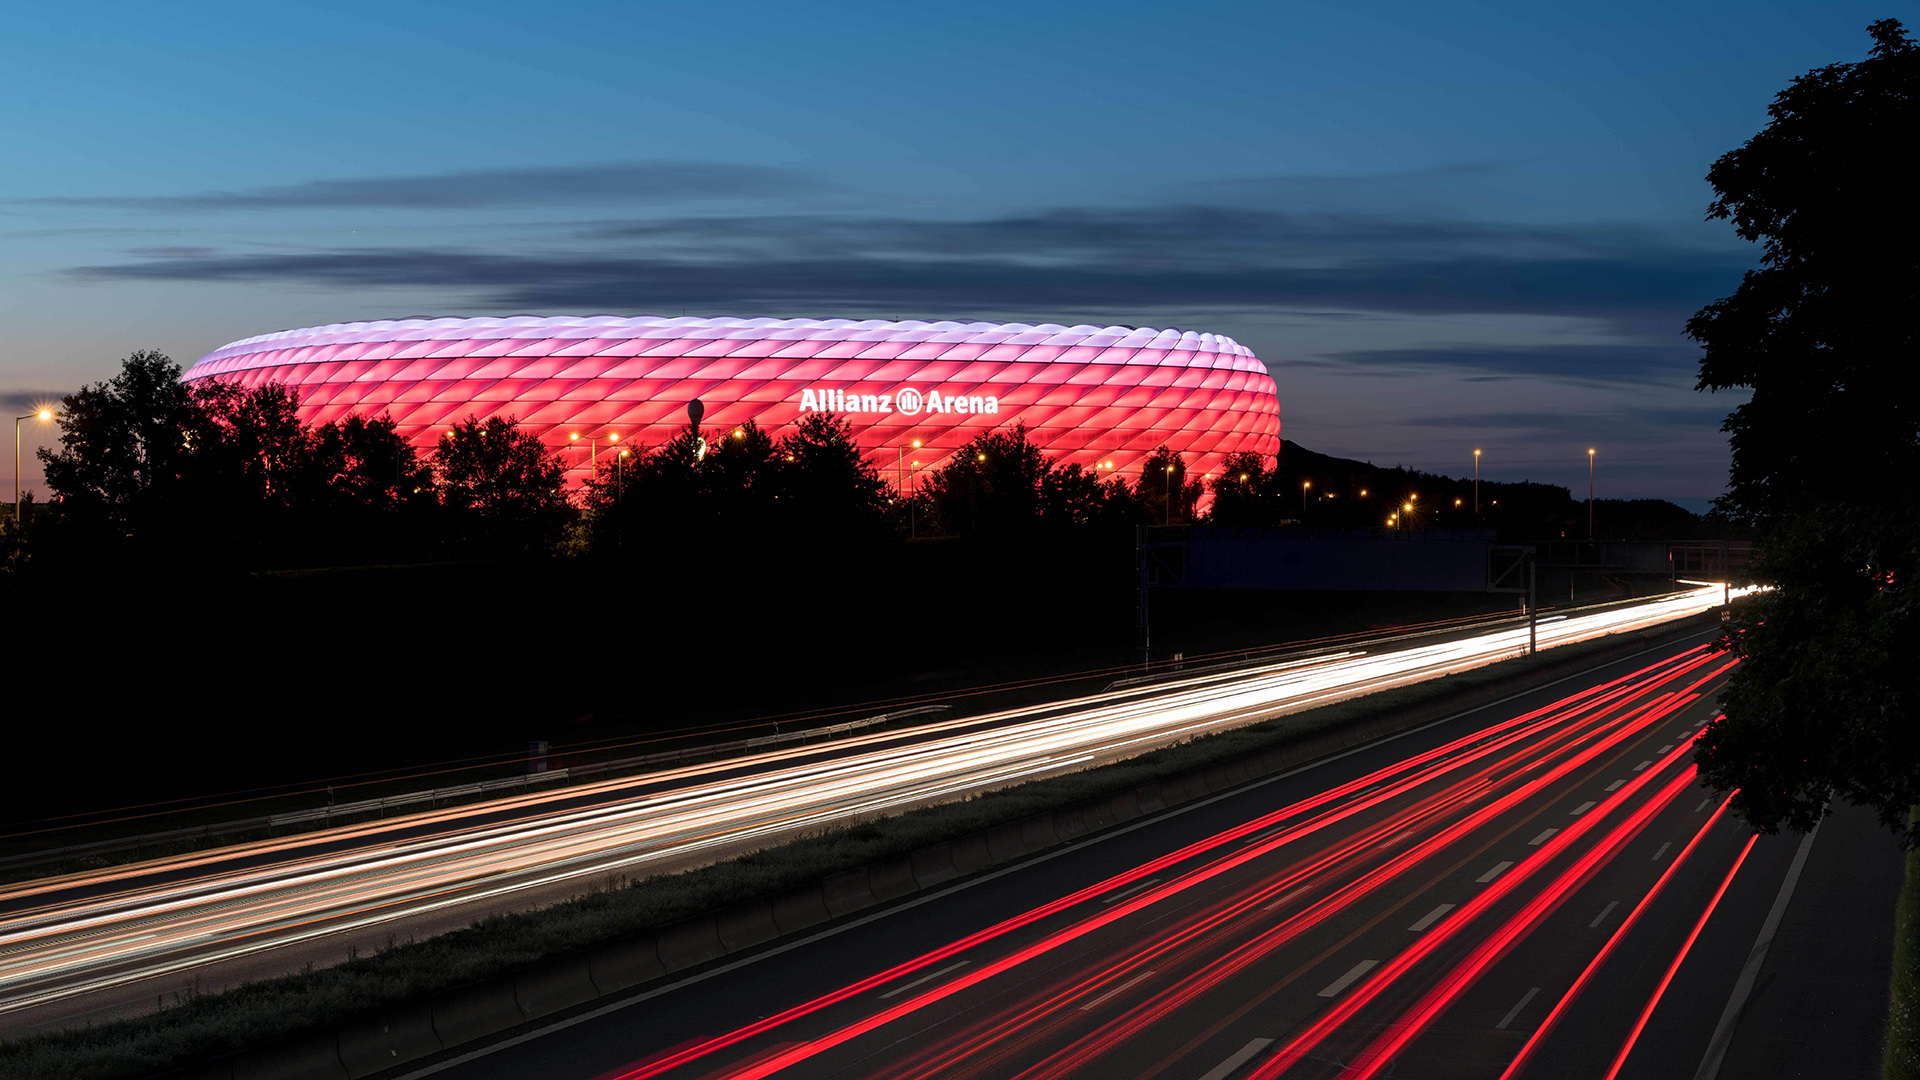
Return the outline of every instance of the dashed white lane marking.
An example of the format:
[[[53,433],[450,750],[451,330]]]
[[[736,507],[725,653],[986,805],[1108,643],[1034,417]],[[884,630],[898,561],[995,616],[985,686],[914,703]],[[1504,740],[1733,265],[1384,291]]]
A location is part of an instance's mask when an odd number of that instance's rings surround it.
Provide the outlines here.
[[[1712,798],[1704,799],[1703,800],[1696,809],[1696,813],[1704,812],[1710,805],[1712,802]]]
[[[1304,886],[1286,894],[1264,906],[1262,911],[1272,911],[1292,899],[1308,891],[1309,887]]]
[[[1557,833],[1559,829],[1550,827],[1544,830],[1535,837],[1529,841],[1529,846],[1538,846]]]
[[[1619,901],[1615,900],[1608,903],[1594,920],[1590,924],[1590,928],[1598,928],[1607,918],[1614,909],[1619,905]]]
[[[1645,760],[1634,766],[1634,771],[1642,771],[1652,764],[1652,760]]]
[[[1449,903],[1442,903],[1407,929],[1412,932],[1420,932],[1429,928],[1448,912],[1453,909],[1456,905]]]
[[[1378,965],[1379,961],[1370,959],[1361,961],[1346,973],[1318,993],[1319,997],[1328,998],[1336,996],[1369,971]]]
[[[890,999],[967,965],[971,961],[963,960],[959,962],[937,970],[880,995],[881,999]]]
[[[1256,1038],[1202,1076],[1199,1080],[1225,1080],[1249,1060],[1274,1042],[1271,1038]]]
[[[1110,904],[1142,890],[1146,889],[1159,882],[1160,878],[1153,878],[1118,891],[1102,899],[1101,904]]]
[[[1506,870],[1515,864],[1510,861],[1502,861],[1475,879],[1477,883],[1489,883]]]
[[[1573,816],[1578,816],[1593,808],[1597,803],[1593,801],[1587,801],[1569,812]]]
[[[1604,789],[1608,792],[1612,792],[1617,790],[1625,784],[1625,780],[1617,780]]]
[[[1114,987],[1080,1007],[1080,1011],[1089,1011],[1108,1000],[1116,996],[1152,975],[1153,971],[1149,969]]]
[[[1539,986],[1530,989],[1496,1026],[1496,1030],[1503,1030],[1509,1027],[1525,1007],[1540,991]]]
[[[1656,753],[1663,754],[1668,752],[1673,748],[1673,744],[1668,744],[1661,747]]]
[[[1671,842],[1667,842],[1662,844],[1653,856],[1651,861],[1659,861],[1671,846]]]

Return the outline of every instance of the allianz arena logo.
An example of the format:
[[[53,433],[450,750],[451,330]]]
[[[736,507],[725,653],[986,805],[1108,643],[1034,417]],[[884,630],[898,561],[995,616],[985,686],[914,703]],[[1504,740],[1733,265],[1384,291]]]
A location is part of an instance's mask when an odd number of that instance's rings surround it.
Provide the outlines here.
[[[974,413],[997,414],[1000,410],[997,396],[981,395],[944,394],[937,389],[922,393],[914,388],[903,388],[896,394],[865,394],[840,390],[802,390],[800,412],[863,413],[917,415],[921,413]]]

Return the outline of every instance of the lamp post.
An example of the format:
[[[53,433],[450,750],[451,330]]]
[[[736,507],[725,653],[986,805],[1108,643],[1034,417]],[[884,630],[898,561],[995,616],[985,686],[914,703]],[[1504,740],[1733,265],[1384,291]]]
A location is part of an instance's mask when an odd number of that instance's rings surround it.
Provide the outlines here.
[[[1170,464],[1165,467],[1166,477],[1165,516],[1165,524],[1170,526],[1172,522],[1172,510],[1173,506],[1171,492],[1171,487],[1173,480],[1174,466]]]
[[[1480,512],[1479,479],[1480,462],[1482,451],[1476,447],[1473,451],[1474,459],[1474,514],[1477,522]]]
[[[590,447],[590,472],[597,478],[597,442],[602,436],[588,436]],[[617,442],[619,437],[617,432],[604,437],[608,439],[610,445]],[[569,437],[571,442],[577,442],[582,437],[577,433],[571,433]]]
[[[1589,457],[1589,530],[1588,539],[1591,543],[1594,538],[1594,470],[1595,448],[1589,448],[1587,452]]]
[[[46,422],[54,416],[50,410],[42,409],[34,413],[14,418],[15,466],[12,518],[15,528],[19,527],[22,523],[20,508],[20,421],[28,419],[36,419]]]
[[[1301,522],[1304,526],[1307,514],[1308,498],[1308,494],[1311,487],[1311,480],[1304,480],[1302,486],[1302,513]]]

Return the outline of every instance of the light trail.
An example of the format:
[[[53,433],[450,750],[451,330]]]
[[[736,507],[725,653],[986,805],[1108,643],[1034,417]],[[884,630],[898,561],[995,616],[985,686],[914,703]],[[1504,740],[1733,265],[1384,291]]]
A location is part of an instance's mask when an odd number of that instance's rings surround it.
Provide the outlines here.
[[[15,1012],[188,969],[402,919],[481,904],[511,904],[514,896],[701,856],[1006,783],[1130,757],[1149,748],[1368,693],[1478,667],[1525,652],[1527,629],[1520,627],[1377,655],[1357,654],[1260,666],[1035,707],[573,788],[24,884],[0,891],[0,904],[17,908],[0,919],[0,1013]],[[1550,647],[1655,625],[1719,606],[1723,592],[1717,587],[1540,625],[1540,645]],[[602,797],[602,805],[545,809]]]
[[[1018,1009],[1003,1011],[993,1023],[886,1069],[892,1079],[992,1070],[992,1051],[1018,1032],[1030,1035],[1045,1018],[1080,1014],[1066,1005],[1153,968],[1179,965],[1178,949],[1239,923],[1261,903],[1304,882],[1347,871],[1392,847],[1388,839],[1416,822],[1437,823],[1447,812],[1483,801],[1462,819],[1386,862],[1162,994],[1153,1008],[1133,1007],[1053,1057],[1053,1070],[1044,1065],[1023,1075],[1042,1077],[1074,1071],[1099,1055],[1082,1049],[1109,1045],[1213,987],[1525,801],[1553,791],[1570,773],[1657,726],[1728,665],[1697,649],[1365,776],[1295,805],[1284,807],[842,988],[719,1036],[694,1041],[612,1075],[621,1080],[645,1080],[674,1071],[837,1006],[858,1001],[869,991],[997,941],[1009,933],[1089,901],[1107,899],[1116,890],[1253,837],[1257,841],[1097,911],[998,958],[976,957],[967,973],[819,1036],[757,1053],[721,1074],[732,1080],[751,1080],[780,1072],[971,989],[1075,941],[1434,782],[1478,766],[1414,802],[1158,940],[1132,945],[1125,960],[1058,984]],[[1542,749],[1522,742],[1551,734],[1546,752],[1566,759],[1527,778],[1510,753],[1533,754]],[[1665,771],[1665,763],[1608,800],[1621,805]],[[1607,815],[1603,809],[1568,831],[1575,840]],[[1661,686],[1695,675],[1686,691],[1648,696]],[[1676,792],[1691,780],[1690,767],[1662,791]],[[1632,815],[1641,823],[1668,800],[1659,800]],[[1570,839],[1541,854],[1541,866],[1575,841]],[[1273,834],[1264,831],[1310,811],[1313,815]],[[1510,789],[1495,798],[1494,778],[1512,781]],[[1506,879],[1513,888],[1529,876],[1521,871]]]

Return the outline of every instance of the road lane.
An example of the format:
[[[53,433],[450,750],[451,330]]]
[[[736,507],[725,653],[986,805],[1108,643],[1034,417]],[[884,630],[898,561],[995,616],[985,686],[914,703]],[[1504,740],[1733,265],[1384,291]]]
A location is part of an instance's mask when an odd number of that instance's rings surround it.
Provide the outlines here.
[[[1598,684],[1514,716],[1476,716],[1142,825],[1123,839],[1085,843],[1010,873],[782,950],[758,963],[735,962],[693,982],[648,991],[637,1005],[594,1010],[547,1036],[533,1032],[494,1051],[452,1056],[428,1074],[462,1078],[714,1076],[1172,1076],[1500,1076],[1556,1007],[1566,1020],[1521,1075],[1601,1075],[1749,837],[1692,779],[1688,742],[1707,721],[1727,661],[1696,649],[1609,688]],[[1771,897],[1778,880],[1764,846],[1732,878],[1723,907],[1737,909],[1751,879]],[[935,970],[940,976],[900,994],[896,989]],[[1663,1010],[1655,1009],[1644,1036],[1653,1041]],[[1572,993],[1611,940],[1615,948]]]
[[[425,915],[460,915],[476,906],[573,888],[613,872],[653,872],[828,824],[1132,755],[1144,748],[1489,662],[1524,648],[1523,627],[1393,652],[1270,665],[1040,708],[852,739],[835,748],[782,750],[749,762],[698,766],[668,774],[521,797],[504,806],[453,809],[389,825],[372,823],[310,838],[291,838],[11,887],[0,894],[0,1014],[17,1013],[203,966]],[[1720,591],[1707,589],[1656,602],[1549,622],[1539,632],[1548,646],[1664,621],[1717,604]],[[595,790],[617,791],[630,784],[639,795],[594,803]]]

